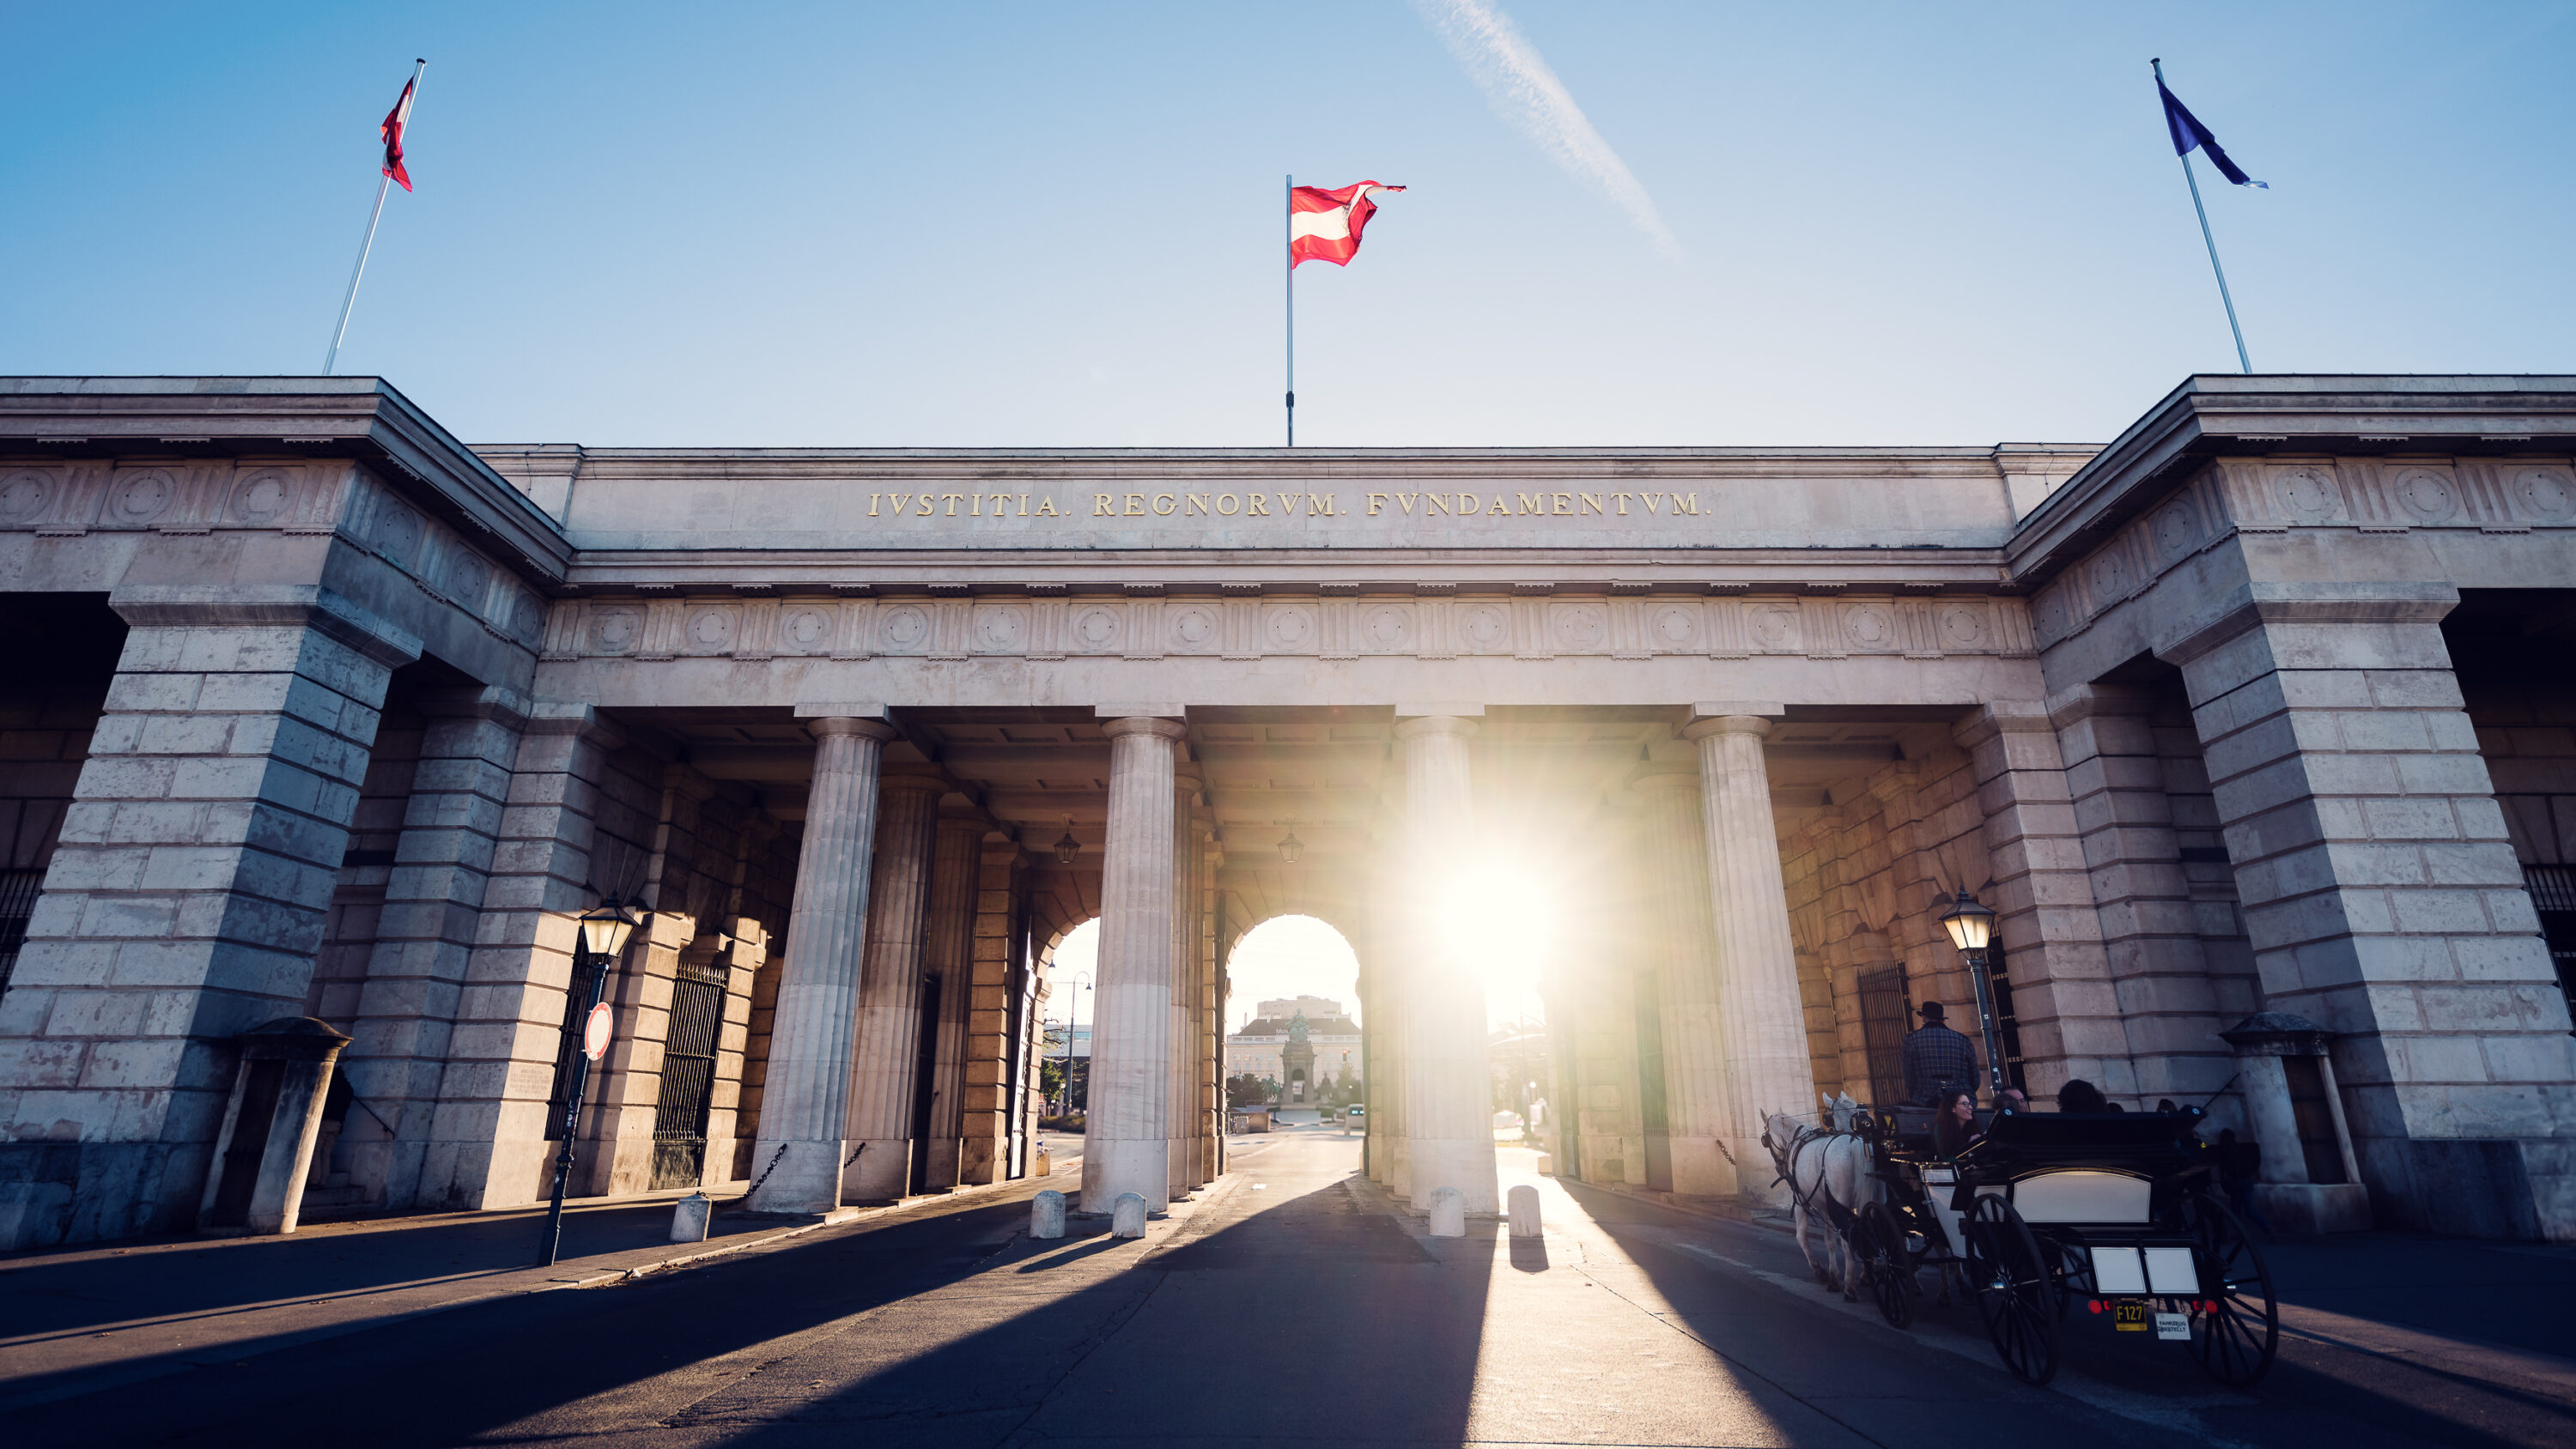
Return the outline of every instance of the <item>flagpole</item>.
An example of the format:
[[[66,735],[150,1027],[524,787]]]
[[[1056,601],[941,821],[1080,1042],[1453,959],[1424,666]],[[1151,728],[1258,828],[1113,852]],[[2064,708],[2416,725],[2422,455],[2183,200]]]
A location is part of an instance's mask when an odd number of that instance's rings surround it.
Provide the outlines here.
[[[1285,306],[1286,310],[1286,444],[1294,447],[1294,331],[1293,174],[1286,174],[1283,194],[1283,258],[1286,264]]]
[[[372,209],[359,256],[353,269],[332,341],[327,353],[322,375],[332,375],[354,304],[354,299],[368,259],[391,181],[390,174],[380,177],[379,190]],[[415,74],[408,88],[412,102],[416,107],[418,86],[425,71],[425,59],[416,59]]]
[[[2243,373],[2250,374],[2251,368],[2240,327],[2214,241],[2194,172],[2190,163],[2189,152],[2178,157],[2184,171],[2222,298]],[[2151,60],[2151,66],[2161,88],[2162,81],[2159,58]]]

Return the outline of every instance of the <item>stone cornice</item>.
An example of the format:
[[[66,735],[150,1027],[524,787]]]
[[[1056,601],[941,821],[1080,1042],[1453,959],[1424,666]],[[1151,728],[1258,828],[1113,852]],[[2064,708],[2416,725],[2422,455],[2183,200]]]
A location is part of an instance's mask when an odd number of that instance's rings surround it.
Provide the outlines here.
[[[2006,549],[2010,578],[2024,588],[2038,587],[2170,491],[2201,463],[2218,456],[2435,454],[2457,456],[2576,452],[2576,376],[2542,375],[2245,376],[2199,375],[2187,379],[2056,490],[2018,526]]]
[[[355,458],[417,505],[472,540],[544,591],[561,584],[573,554],[561,531],[529,498],[393,387],[379,378],[248,377],[200,378],[0,377],[0,454],[76,459],[147,457]]]

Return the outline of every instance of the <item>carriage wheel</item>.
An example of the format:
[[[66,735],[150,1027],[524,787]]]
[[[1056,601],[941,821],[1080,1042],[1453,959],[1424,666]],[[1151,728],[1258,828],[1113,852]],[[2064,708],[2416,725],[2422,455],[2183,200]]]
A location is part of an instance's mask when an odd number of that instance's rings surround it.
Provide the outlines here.
[[[2059,1328],[2056,1291],[2051,1274],[2051,1261],[2018,1213],[2000,1196],[1979,1197],[1964,1226],[1969,1255],[1968,1274],[1992,1341],[2005,1366],[2019,1378],[2035,1386],[2047,1384],[2057,1370]]]
[[[1909,1327],[1914,1317],[1914,1263],[1905,1250],[1903,1230],[1892,1211],[1883,1203],[1873,1202],[1863,1206],[1854,1232],[1864,1275],[1874,1292],[1876,1301],[1886,1323],[1901,1330]]]
[[[2179,1208],[2183,1226],[2192,1236],[2203,1284],[2216,1290],[2216,1297],[2196,1301],[2190,1316],[2192,1350],[2211,1377],[2233,1387],[2248,1387],[2263,1377],[2275,1358],[2278,1330],[2277,1306],[2263,1257],[2232,1212],[2220,1201],[2204,1193],[2185,1196]],[[2213,1305],[2203,1312],[2201,1302]]]

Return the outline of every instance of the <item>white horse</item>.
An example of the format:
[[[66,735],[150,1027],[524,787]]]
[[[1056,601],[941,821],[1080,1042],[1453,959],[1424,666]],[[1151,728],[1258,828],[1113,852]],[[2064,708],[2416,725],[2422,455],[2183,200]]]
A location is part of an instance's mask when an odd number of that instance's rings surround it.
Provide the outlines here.
[[[1779,1176],[1792,1190],[1796,1239],[1807,1262],[1827,1286],[1839,1287],[1847,1301],[1858,1298],[1859,1266],[1850,1242],[1849,1225],[1869,1193],[1867,1149],[1864,1140],[1850,1130],[1857,1103],[1845,1095],[1824,1098],[1830,1128],[1806,1127],[1784,1113],[1765,1112],[1763,1141],[1773,1157]],[[1810,1239],[1811,1223],[1823,1242],[1825,1260],[1820,1263]]]

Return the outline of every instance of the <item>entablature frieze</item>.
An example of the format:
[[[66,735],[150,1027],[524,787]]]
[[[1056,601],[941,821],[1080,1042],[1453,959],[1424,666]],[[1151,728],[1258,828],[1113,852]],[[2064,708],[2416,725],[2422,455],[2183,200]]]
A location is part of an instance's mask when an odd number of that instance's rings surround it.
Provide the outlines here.
[[[1230,597],[1035,594],[1011,597],[895,592],[858,596],[794,593],[773,597],[706,594],[610,595],[555,601],[549,616],[543,657],[549,660],[720,658],[920,658],[925,660],[1209,657],[1222,659],[1408,657],[1421,659],[1693,656],[1720,660],[1784,654],[1825,660],[1872,654],[1929,660],[1957,654],[2031,658],[2037,649],[2022,600],[1985,595],[1809,594],[1744,593],[1700,597],[1563,590],[1540,595],[1454,597],[1362,588],[1343,594]]]

